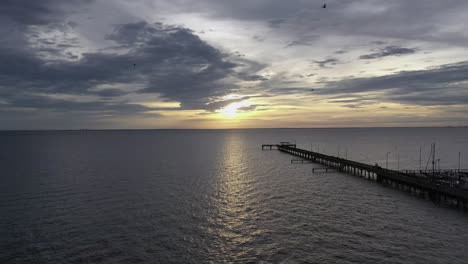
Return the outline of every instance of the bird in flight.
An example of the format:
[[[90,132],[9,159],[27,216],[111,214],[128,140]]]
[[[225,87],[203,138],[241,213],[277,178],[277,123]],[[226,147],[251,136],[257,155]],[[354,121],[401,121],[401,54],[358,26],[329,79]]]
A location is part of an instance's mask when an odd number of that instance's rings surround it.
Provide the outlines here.
[[[327,6],[326,2],[325,4],[323,4],[322,8],[326,8]]]

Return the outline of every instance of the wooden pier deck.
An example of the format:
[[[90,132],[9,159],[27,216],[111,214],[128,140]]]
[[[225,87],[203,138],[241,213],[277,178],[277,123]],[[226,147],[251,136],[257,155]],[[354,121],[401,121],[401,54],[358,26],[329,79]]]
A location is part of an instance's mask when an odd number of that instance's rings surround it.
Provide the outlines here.
[[[262,144],[262,150],[275,148],[282,152],[290,154],[305,160],[309,160],[343,172],[362,177],[387,185],[425,197],[429,198],[434,201],[449,203],[464,208],[468,208],[468,186],[465,178],[468,174],[468,170],[446,170],[442,172],[428,171],[399,171],[386,169],[376,165],[372,165],[310,151],[298,148],[296,148],[296,144],[292,144],[283,142],[283,144]]]

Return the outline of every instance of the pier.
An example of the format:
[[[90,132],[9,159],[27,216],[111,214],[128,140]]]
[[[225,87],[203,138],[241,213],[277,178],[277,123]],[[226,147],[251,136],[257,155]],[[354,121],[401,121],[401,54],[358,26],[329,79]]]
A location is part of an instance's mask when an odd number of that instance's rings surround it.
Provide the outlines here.
[[[297,148],[296,144],[292,144],[288,142],[282,142],[279,144],[263,144],[261,149],[276,149],[282,152],[287,153],[305,160],[324,165],[337,171],[350,174],[368,179],[388,186],[415,194],[424,198],[428,198],[436,202],[442,202],[466,209],[468,208],[468,169],[463,170],[459,169],[438,171],[432,170],[408,170],[400,171],[383,168],[377,165],[372,165],[320,153]]]
[[[288,142],[280,142],[280,144],[262,144],[262,150],[267,149],[271,150],[277,148],[275,149],[279,149],[279,146],[289,147],[296,148],[296,144],[295,144]]]

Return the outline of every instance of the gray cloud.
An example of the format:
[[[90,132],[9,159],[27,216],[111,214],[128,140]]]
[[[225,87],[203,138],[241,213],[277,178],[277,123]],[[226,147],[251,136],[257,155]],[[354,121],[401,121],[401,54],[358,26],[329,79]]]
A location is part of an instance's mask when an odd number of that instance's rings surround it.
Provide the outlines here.
[[[388,42],[382,41],[372,41],[371,44],[378,45],[383,45],[387,43]]]
[[[26,95],[14,97],[8,102],[16,107],[36,109],[36,108],[62,112],[71,112],[75,111],[86,112],[96,112],[99,114],[114,114],[118,113],[119,115],[128,114],[143,113],[154,109],[140,105],[120,102],[108,102],[104,101],[86,102],[78,102],[60,99],[56,99],[41,95]]]
[[[326,58],[328,59],[320,60],[313,60],[312,62],[319,66],[321,68],[329,68],[336,65],[341,62],[338,59],[334,58]]]
[[[311,46],[315,40],[316,40],[320,37],[317,35],[313,35],[309,36],[302,36],[299,38],[290,42],[286,45],[286,47],[303,46]]]
[[[362,55],[358,58],[368,60],[374,59],[377,59],[390,56],[399,56],[413,54],[417,52],[417,48],[407,48],[396,46],[387,46],[384,48],[380,49],[376,52],[370,54]]]
[[[70,10],[75,10],[84,4],[92,2],[92,0],[75,0],[71,1],[51,0],[30,1],[28,0],[3,0],[0,10],[0,21],[3,20],[11,21],[18,25],[44,25],[61,21]]]
[[[175,9],[182,13],[189,12],[199,13],[215,19],[235,19],[241,21],[257,21],[262,22],[275,21],[279,18],[289,21],[281,26],[282,33],[289,36],[299,37],[308,34],[326,34],[344,36],[367,36],[377,39],[379,43],[389,39],[419,40],[445,43],[449,41],[453,45],[465,45],[467,38],[463,28],[458,27],[450,31],[444,30],[446,25],[440,21],[456,25],[463,22],[462,17],[468,7],[468,2],[461,0],[452,0],[448,3],[441,1],[411,1],[397,0],[389,2],[382,0],[371,1],[361,0],[340,0],[328,1],[330,7],[325,10],[321,8],[321,4],[313,1],[292,0],[288,1],[277,0],[267,1],[257,1],[199,0],[195,1],[180,0],[171,2]],[[162,8],[166,7],[167,1],[157,1],[156,6]]]
[[[258,35],[254,35],[252,38],[257,41],[259,42],[263,42],[265,39],[266,38]]]
[[[268,26],[271,28],[280,28],[280,26],[284,23],[285,23],[286,20],[284,19],[273,19],[268,21]]]
[[[158,109],[133,104],[125,98],[148,96],[181,102],[182,109],[202,109],[210,112],[227,105],[231,101],[221,99],[224,95],[235,92],[274,95],[290,94],[307,95],[313,90],[297,79],[305,79],[306,74],[294,76],[290,73],[265,75],[259,72],[269,65],[245,59],[252,55],[245,50],[228,54],[220,50],[224,40],[210,45],[184,25],[184,17],[198,16],[204,19],[234,22],[234,27],[252,25],[252,32],[248,33],[257,44],[270,45],[267,40],[286,45],[285,53],[300,57],[294,49],[305,49],[315,44],[320,51],[325,44],[317,41],[319,37],[325,41],[344,41],[337,46],[331,45],[335,54],[354,53],[360,49],[377,48],[369,54],[362,55],[357,63],[367,63],[374,59],[415,54],[417,49],[389,45],[393,43],[412,43],[429,49],[435,47],[465,46],[468,39],[462,21],[468,7],[468,1],[453,0],[449,2],[403,1],[332,0],[325,11],[315,2],[298,0],[282,1],[175,0],[170,2],[160,0],[133,2],[129,10],[114,2],[83,0],[66,1],[56,0],[29,1],[25,0],[4,0],[0,9],[0,34],[5,37],[0,39],[0,117],[11,116],[11,110],[26,108],[65,113],[84,112],[93,115],[101,111],[105,113],[140,114]],[[315,89],[314,94],[337,97],[335,102],[356,108],[365,103],[384,101],[421,105],[467,105],[466,67],[463,63],[447,65],[421,71],[401,72],[384,76],[368,78],[347,77],[340,81],[332,82],[324,77],[314,76],[321,89]],[[136,22],[144,12],[133,12],[147,4],[153,16],[178,25],[158,23]],[[317,57],[323,59],[312,62],[322,68],[328,68],[343,62],[333,57]],[[350,94],[357,98],[355,102],[337,102]],[[212,30],[197,28],[210,40]],[[83,102],[76,99],[81,96],[93,98],[94,102]],[[168,18],[179,17],[183,20],[175,21]],[[58,95],[68,95],[61,99],[56,99]],[[94,18],[91,23],[85,16]],[[437,52],[432,61],[437,62]],[[241,87],[247,82],[251,87]],[[87,12],[77,16],[83,9]],[[112,32],[110,25],[116,26]],[[51,36],[58,32],[59,36]]]
[[[292,77],[299,78],[307,78],[312,77],[316,75],[315,73],[310,73],[312,74],[293,74]],[[298,81],[284,81],[281,83],[298,83]]]
[[[349,51],[343,50],[338,50],[333,53],[337,54],[341,54],[339,55],[347,53]]]
[[[105,37],[115,45],[97,51],[79,54],[70,51],[81,47],[78,39],[67,36],[80,24],[74,22],[66,21],[69,14],[85,7],[90,1],[85,0],[66,3],[58,0],[28,1],[19,0],[2,3],[0,21],[5,25],[0,28],[0,33],[8,33],[9,38],[0,40],[0,90],[1,106],[0,113],[11,115],[11,111],[17,109],[42,109],[51,111],[74,112],[102,113],[139,114],[160,109],[130,103],[122,97],[131,93],[156,94],[163,99],[181,102],[181,109],[202,109],[213,111],[228,104],[219,98],[240,88],[236,84],[239,80],[247,81],[261,81],[267,79],[255,73],[266,66],[242,58],[236,58],[217,49],[202,40],[187,28],[159,23],[150,24],[144,21],[116,25],[111,33]],[[43,35],[56,29],[64,34],[60,39]],[[84,95],[96,98],[93,102],[84,102],[72,99]],[[56,99],[55,94],[65,95],[67,99]],[[14,31],[8,32],[8,27],[13,27]]]
[[[364,107],[360,104],[345,104],[341,106],[348,108],[355,109],[363,108]]]
[[[251,104],[253,105],[243,107],[239,107],[237,110],[241,112],[261,111],[267,110],[268,108],[262,108],[265,107],[270,105],[262,104]],[[259,107],[263,107],[261,108]]]
[[[308,87],[274,87],[276,88],[271,88],[267,90],[270,93],[278,95],[283,94],[305,94],[310,93],[315,91],[315,89]]]
[[[237,76],[241,79],[247,81],[265,81],[269,79],[265,77],[264,76],[256,75],[250,75],[250,74],[246,72],[242,72],[235,75]]]
[[[236,62],[226,54],[204,42],[190,30],[186,28],[158,23],[152,24],[141,22],[117,25],[112,33],[106,37],[117,44],[114,49],[122,50],[117,53],[102,52],[84,53],[78,61],[56,60],[50,61],[38,55],[45,50],[24,45],[16,48],[0,46],[0,82],[0,92],[11,107],[23,107],[26,101],[32,107],[54,109],[61,107],[65,110],[86,108],[97,109],[97,105],[86,103],[75,103],[53,102],[45,97],[30,97],[32,93],[81,95],[85,94],[108,98],[114,98],[133,92],[132,86],[142,87],[136,92],[141,93],[155,93],[166,99],[181,102],[182,109],[213,109],[208,104],[215,98],[225,95],[240,88],[236,85],[236,80],[257,81],[265,80],[263,76],[256,75],[254,71],[244,72],[239,68],[262,69],[259,65],[244,59]],[[138,110],[152,110],[148,108],[138,108],[122,102],[119,107],[124,111],[131,109]],[[101,85],[116,85],[130,88],[126,90],[112,88],[106,89],[95,89]],[[111,106],[107,103],[98,102],[94,104],[102,104],[103,110]],[[51,45],[47,52],[56,52],[56,47]],[[112,110],[116,111],[119,105],[112,105]],[[41,39],[41,43],[47,44],[47,40]],[[23,96],[24,100],[17,98]]]
[[[420,105],[466,105],[468,101],[468,62],[459,62],[461,63],[449,64],[424,70],[414,71],[404,71],[389,75],[365,78],[354,78],[331,82],[327,82],[324,88],[315,90],[317,94],[328,95],[336,95],[334,99],[353,97],[358,97],[354,102],[372,99],[373,100],[397,102],[398,103]],[[375,93],[379,94],[378,97]]]

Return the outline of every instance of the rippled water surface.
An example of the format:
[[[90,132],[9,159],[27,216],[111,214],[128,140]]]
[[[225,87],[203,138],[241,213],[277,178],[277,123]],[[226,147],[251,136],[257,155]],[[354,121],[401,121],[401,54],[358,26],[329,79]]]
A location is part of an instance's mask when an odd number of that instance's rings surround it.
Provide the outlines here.
[[[457,168],[458,152],[462,153],[461,167],[468,167],[468,128],[394,128],[389,129],[285,129],[237,130],[75,131],[24,132],[0,132],[0,263],[278,263],[468,263],[468,213],[441,205],[356,177],[339,173],[311,173],[312,164],[290,164],[291,156],[275,151],[261,151],[260,144],[294,140],[301,147],[373,164],[384,164],[389,151],[389,168],[419,169],[419,150],[422,149],[422,167],[426,166],[430,143],[436,142],[441,168]]]

